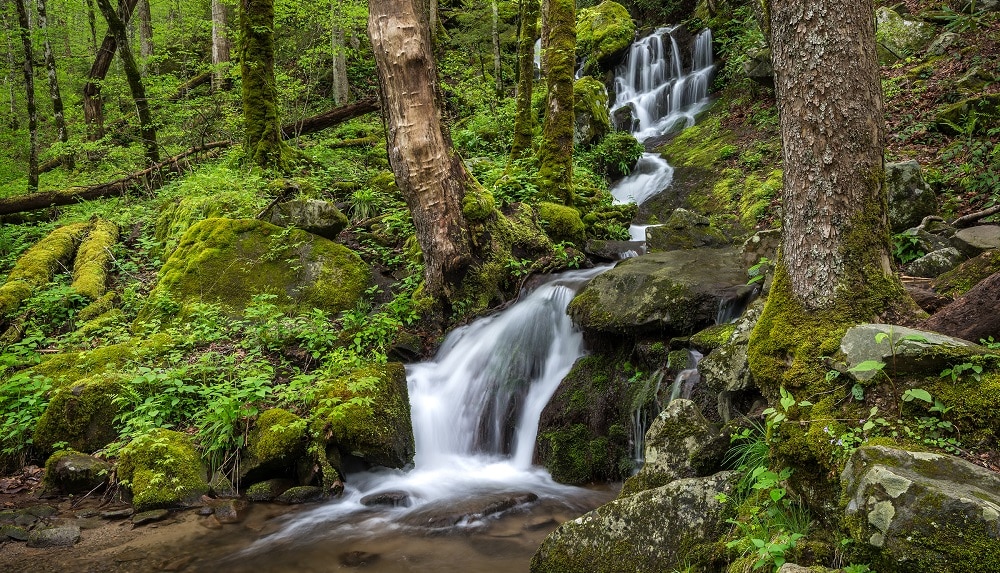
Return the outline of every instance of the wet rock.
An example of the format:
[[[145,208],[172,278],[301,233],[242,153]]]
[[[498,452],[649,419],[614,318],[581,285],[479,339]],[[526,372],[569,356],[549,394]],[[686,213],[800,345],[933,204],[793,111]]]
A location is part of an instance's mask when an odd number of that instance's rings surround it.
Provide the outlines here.
[[[412,504],[409,494],[403,491],[388,491],[368,495],[361,498],[360,503],[365,506],[379,506],[402,507],[408,507]]]
[[[725,247],[729,242],[724,234],[719,230],[711,225],[708,218],[682,208],[674,210],[665,223],[647,228],[647,246],[651,252],[657,252],[704,247]]]
[[[338,235],[348,224],[348,219],[333,203],[314,199],[299,199],[276,204],[262,217],[272,224],[281,227],[295,227],[330,240],[335,240]]]
[[[633,103],[629,103],[613,111],[611,115],[611,120],[616,130],[630,132],[634,130],[634,125],[635,121]]]
[[[0,539],[6,537],[18,541],[27,541],[29,533],[27,527],[13,524],[6,524],[4,525],[0,525]]]
[[[321,487],[313,486],[297,486],[288,489],[274,499],[277,503],[292,504],[315,503],[325,499],[324,491]]]
[[[240,481],[254,482],[269,478],[285,475],[287,468],[292,467],[305,455],[306,421],[300,417],[286,410],[279,408],[273,408],[260,413],[246,440],[245,457],[241,462],[238,474]]]
[[[403,520],[407,525],[436,529],[441,529],[453,527],[459,524],[479,520],[538,500],[537,494],[526,492],[510,494],[497,494],[440,503],[433,507],[418,510],[406,516]]]
[[[295,482],[289,479],[276,478],[256,483],[247,488],[245,492],[246,499],[255,502],[265,502],[272,501],[285,491],[295,486]]]
[[[734,323],[735,327],[727,341],[707,355],[698,365],[703,384],[717,396],[718,413],[722,421],[729,421],[745,410],[741,409],[740,396],[749,392],[754,388],[753,381],[748,361],[749,337],[762,312],[764,304],[763,298],[750,305],[740,318]]]
[[[338,556],[338,560],[341,565],[345,567],[357,568],[369,566],[377,562],[381,558],[379,554],[361,551],[351,551],[343,553]]]
[[[133,515],[134,511],[132,508],[124,508],[122,509],[112,510],[101,512],[100,515],[103,519],[112,520],[116,520],[125,519]]]
[[[964,254],[970,257],[974,257],[987,250],[1000,249],[1000,225],[981,225],[979,226],[971,227],[957,231],[952,239],[952,244]]]
[[[627,253],[633,253],[637,255],[644,252],[644,241],[622,241],[600,240],[588,240],[584,249],[585,252],[593,257],[606,261],[617,261],[625,257],[622,256]]]
[[[622,497],[665,485],[680,478],[696,477],[706,465],[711,466],[710,471],[717,470],[729,441],[724,439],[721,454],[710,456],[719,458],[715,463],[698,459],[715,448],[710,447],[720,438],[718,429],[707,421],[693,401],[682,399],[675,399],[657,417],[646,432],[644,463],[639,472],[625,481],[621,493]]]
[[[474,517],[484,517],[501,513],[518,506],[523,505],[537,501],[538,497],[535,493],[527,493],[519,494],[492,502],[483,507],[479,513],[474,515]]]
[[[914,160],[885,164],[885,182],[889,199],[889,223],[893,232],[900,232],[920,224],[924,217],[935,214],[937,210],[937,201],[936,196],[930,186],[923,179],[919,163]]]
[[[852,536],[857,542],[874,549],[872,566],[874,570],[954,572],[995,570],[1000,564],[1000,475],[953,456],[922,452],[913,452],[881,446],[859,448],[849,459],[841,478],[848,504],[846,508]],[[973,561],[977,564],[971,569],[967,565]]]
[[[25,512],[37,518],[45,518],[53,516],[58,513],[58,509],[48,504],[37,505],[31,506],[25,509]]]
[[[137,513],[132,517],[131,522],[133,526],[140,526],[155,522],[160,521],[168,517],[170,514],[169,510],[163,509],[157,509],[138,513]]]
[[[585,330],[611,334],[664,333],[689,333],[714,323],[720,303],[746,288],[746,277],[740,266],[737,251],[732,248],[715,249],[701,248],[651,254],[623,261],[610,271],[595,277],[571,303],[568,310],[575,322]]]
[[[35,548],[43,548],[73,546],[80,540],[80,527],[73,525],[64,525],[50,528],[32,530],[28,535],[27,546]]]
[[[220,523],[240,523],[245,517],[248,506],[247,502],[239,499],[226,499],[213,502],[213,513]]]
[[[214,514],[207,516],[203,519],[199,520],[199,525],[211,530],[217,530],[222,528],[222,524],[216,516]]]
[[[70,450],[55,452],[47,461],[44,482],[47,489],[66,494],[86,493],[99,487],[106,482],[111,470],[111,465],[105,461],[93,456]]]
[[[949,247],[931,252],[909,263],[904,267],[904,271],[911,276],[930,278],[936,277],[954,268],[965,258],[958,250],[953,247]]]
[[[876,10],[876,30],[877,50],[880,63],[885,64],[891,64],[924,48],[934,38],[935,26],[922,21],[905,19],[898,13],[888,7],[881,7]]]
[[[720,538],[730,527],[725,521],[727,507],[718,501],[717,493],[732,493],[737,477],[734,472],[722,472],[713,476],[678,480],[664,486],[617,499],[582,516],[563,524],[547,537],[532,558],[530,570],[534,573],[553,573],[569,571],[585,571],[589,573],[618,573],[622,571],[669,571],[679,566],[695,546],[703,542]]]
[[[896,373],[910,373],[939,372],[955,361],[962,352],[972,355],[985,353],[985,349],[968,341],[932,332],[918,330],[896,325],[878,324],[861,324],[849,329],[841,340],[840,349],[845,355],[848,367],[852,368],[865,361],[873,360],[888,364],[887,368],[894,368]],[[879,372],[875,370],[851,373],[857,379],[863,381],[873,379]]]

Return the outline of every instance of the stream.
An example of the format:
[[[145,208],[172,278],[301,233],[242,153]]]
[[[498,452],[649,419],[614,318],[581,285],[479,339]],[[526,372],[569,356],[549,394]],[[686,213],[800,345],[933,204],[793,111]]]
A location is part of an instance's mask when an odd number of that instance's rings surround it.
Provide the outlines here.
[[[295,572],[351,570],[360,567],[372,572],[523,572],[542,539],[562,522],[574,518],[616,497],[616,486],[581,488],[556,484],[544,469],[531,465],[540,413],[573,363],[585,353],[582,336],[571,323],[565,309],[576,292],[608,266],[556,275],[503,312],[478,320],[449,334],[434,360],[406,366],[416,450],[414,467],[408,471],[385,470],[348,473],[342,498],[270,519],[256,540],[234,545],[231,555],[197,570]],[[615,79],[617,97],[612,110],[626,106],[632,108],[632,131],[641,142],[691,123],[707,102],[706,93],[712,70],[711,33],[707,29],[696,36],[691,71],[685,74],[680,50],[671,28],[661,28],[633,45]],[[612,191],[617,201],[641,203],[668,187],[674,170],[658,154],[646,152],[631,175],[622,180]],[[636,239],[645,240],[644,226],[631,229]]]

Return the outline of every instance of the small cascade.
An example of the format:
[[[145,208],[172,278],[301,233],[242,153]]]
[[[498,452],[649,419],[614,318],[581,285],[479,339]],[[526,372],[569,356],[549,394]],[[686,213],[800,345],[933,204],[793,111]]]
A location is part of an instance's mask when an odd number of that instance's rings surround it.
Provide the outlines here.
[[[733,293],[720,299],[714,323],[718,325],[731,323],[742,315],[751,302],[755,300],[760,293],[760,286],[752,285],[754,286],[747,285]]]
[[[636,472],[641,468],[644,461],[645,432],[651,423],[651,418],[658,414],[659,406],[656,397],[658,396],[665,373],[662,369],[657,369],[645,382],[644,386],[639,395],[644,396],[652,396],[655,408],[646,407],[646,400],[637,400],[638,403],[633,405],[630,441],[632,447],[632,455],[633,467]]]
[[[693,349],[689,351],[689,362],[692,366],[682,370],[676,376],[672,386],[669,402],[679,398],[690,399],[694,387],[700,380],[700,376],[697,367],[703,356],[700,352]]]

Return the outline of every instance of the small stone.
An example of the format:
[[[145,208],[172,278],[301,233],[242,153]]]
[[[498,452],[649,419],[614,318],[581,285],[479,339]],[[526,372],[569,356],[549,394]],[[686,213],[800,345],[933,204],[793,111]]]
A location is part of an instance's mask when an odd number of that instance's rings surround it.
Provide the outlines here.
[[[100,515],[103,519],[112,520],[116,520],[125,519],[129,517],[134,513],[133,509],[129,508],[124,508],[122,509],[112,510],[101,512]]]
[[[10,510],[4,510],[0,512],[0,523],[13,523],[17,517],[18,513],[14,511]]]
[[[85,493],[101,487],[107,480],[111,470],[111,466],[108,462],[86,454],[74,451],[59,451],[52,455],[46,463],[46,472],[44,480],[47,488],[51,491],[71,494],[78,493]]]
[[[206,528],[214,530],[222,528],[222,525],[218,519],[215,515],[211,515],[201,520],[199,520],[199,524]]]
[[[80,538],[80,527],[73,525],[68,525],[50,528],[33,530],[29,533],[26,546],[36,548],[41,548],[71,546],[78,542]]]
[[[325,496],[322,488],[315,486],[299,486],[288,489],[275,499],[276,502],[288,504],[292,504],[311,503],[321,501]]]
[[[403,507],[408,507],[412,504],[408,492],[398,491],[388,491],[368,495],[360,499],[360,503],[365,506],[380,506]]]
[[[205,506],[198,508],[197,513],[200,516],[204,516],[213,515],[215,511],[213,507],[209,506]]]
[[[163,509],[159,509],[157,510],[152,510],[138,513],[133,516],[131,521],[134,526],[139,526],[163,520],[170,515],[169,510]]]
[[[217,502],[214,506],[214,514],[220,523],[239,523],[244,519],[247,506],[247,502],[242,500],[234,499],[228,499]]]

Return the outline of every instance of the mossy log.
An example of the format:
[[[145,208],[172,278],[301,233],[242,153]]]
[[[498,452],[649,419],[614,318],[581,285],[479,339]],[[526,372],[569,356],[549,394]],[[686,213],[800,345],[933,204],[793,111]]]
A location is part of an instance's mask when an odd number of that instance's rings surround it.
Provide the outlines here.
[[[119,230],[116,224],[103,220],[97,220],[80,246],[74,264],[72,288],[81,295],[93,300],[99,299],[106,291],[107,268],[112,258],[110,250],[118,240]]]
[[[282,135],[286,139],[318,132],[353,118],[379,110],[379,103],[377,98],[371,97],[347,105],[336,107],[325,112],[284,125],[281,129]]]
[[[20,257],[8,276],[6,282],[0,289],[0,319],[16,310],[31,294],[33,290],[48,283],[57,270],[73,255],[81,238],[90,226],[90,223],[77,223],[58,228],[36,244]]]

